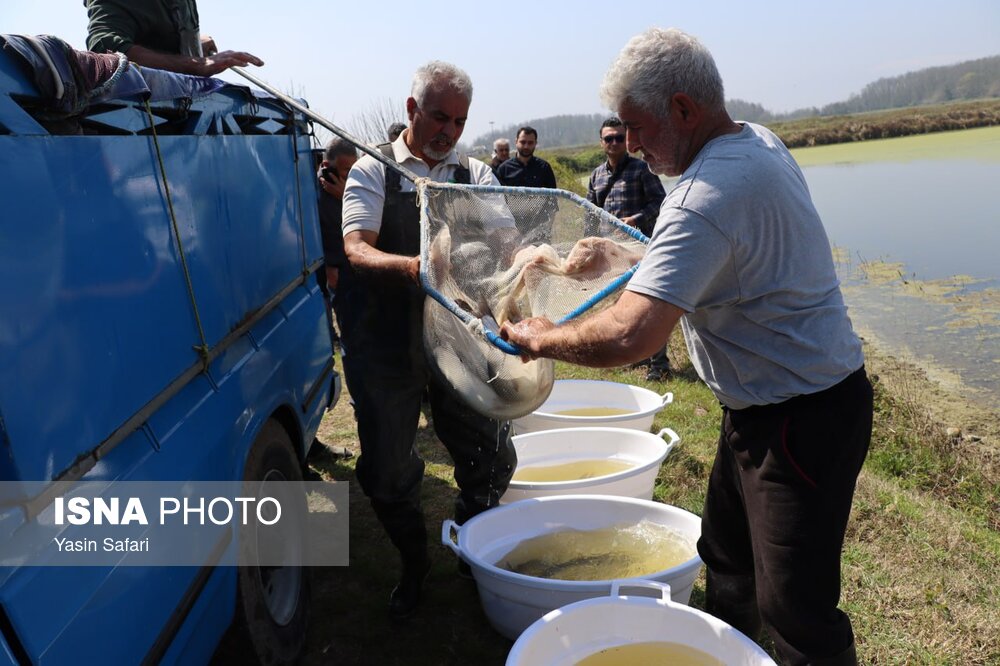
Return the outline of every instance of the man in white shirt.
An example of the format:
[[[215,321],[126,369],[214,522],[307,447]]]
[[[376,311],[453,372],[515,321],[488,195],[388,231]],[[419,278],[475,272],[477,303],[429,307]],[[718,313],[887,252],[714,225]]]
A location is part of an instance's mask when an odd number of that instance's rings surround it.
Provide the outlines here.
[[[361,451],[356,470],[358,480],[402,558],[402,577],[390,596],[389,612],[395,619],[413,614],[419,602],[422,584],[429,569],[426,528],[419,500],[424,464],[414,446],[422,399],[426,390],[435,432],[453,458],[458,492],[454,517],[460,523],[496,504],[508,485],[516,462],[508,422],[492,421],[463,405],[429,369],[422,340],[424,294],[419,284],[420,223],[414,184],[369,155],[356,162],[349,175],[344,197],[343,234],[350,269],[342,273],[334,302],[344,322],[340,333],[349,352],[344,358],[345,377],[355,407]],[[410,125],[394,142],[379,147],[382,152],[418,175],[435,181],[498,185],[488,164],[456,154],[455,148],[464,128],[473,92],[468,74],[451,64],[435,61],[417,69],[406,106]],[[513,227],[513,219],[500,220],[497,225]],[[459,572],[468,574],[468,565],[460,563]]]

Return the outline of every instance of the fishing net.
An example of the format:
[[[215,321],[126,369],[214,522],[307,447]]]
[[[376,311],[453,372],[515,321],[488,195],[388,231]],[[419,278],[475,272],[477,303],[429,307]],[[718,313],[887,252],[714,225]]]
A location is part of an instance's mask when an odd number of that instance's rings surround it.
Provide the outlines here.
[[[499,324],[532,316],[543,316],[560,323],[602,305],[625,284],[649,239],[580,197],[560,190],[432,183],[251,74],[238,66],[234,71],[416,184],[421,200],[421,283],[430,297],[425,304],[424,343],[431,368],[470,407],[487,416],[504,420],[527,415],[542,405],[554,382],[553,363],[545,359],[522,364],[517,349],[499,338]]]
[[[554,381],[553,361],[540,359],[524,363],[513,346],[499,338],[499,327],[505,322],[543,315],[558,324],[611,303],[634,271],[645,250],[646,237],[580,197],[561,190],[445,184],[422,181],[421,186],[421,283],[428,294],[424,314],[424,344],[431,367],[468,406],[496,420],[519,418],[537,409],[549,395]]]

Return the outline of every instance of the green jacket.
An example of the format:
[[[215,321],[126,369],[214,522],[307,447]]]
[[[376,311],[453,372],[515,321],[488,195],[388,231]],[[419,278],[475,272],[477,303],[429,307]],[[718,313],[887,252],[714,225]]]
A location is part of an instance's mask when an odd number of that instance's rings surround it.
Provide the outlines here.
[[[201,56],[198,13],[195,0],[83,0],[88,12],[88,29],[87,46],[89,50],[100,53],[111,51],[125,53],[134,45],[161,52],[195,56]]]

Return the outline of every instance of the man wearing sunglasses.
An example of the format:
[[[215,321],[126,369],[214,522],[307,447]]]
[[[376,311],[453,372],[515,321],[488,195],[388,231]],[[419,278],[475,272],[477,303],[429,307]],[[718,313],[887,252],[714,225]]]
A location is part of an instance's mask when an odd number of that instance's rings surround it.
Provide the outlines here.
[[[665,190],[659,178],[651,172],[647,163],[641,159],[629,155],[625,143],[626,128],[618,117],[612,116],[603,122],[600,129],[600,141],[608,160],[594,169],[589,180],[587,199],[646,235],[651,236],[661,204],[665,197]],[[671,372],[665,346],[655,354],[632,365],[633,368],[647,367],[646,380],[651,381],[663,381],[670,378]]]
[[[621,120],[616,117],[610,117],[602,123],[600,131],[601,144],[608,160],[593,170],[589,181],[587,199],[628,224],[639,229],[647,236],[651,236],[661,203],[665,197],[665,191],[658,177],[651,172],[646,162],[638,158],[628,155],[625,142],[625,129]]]

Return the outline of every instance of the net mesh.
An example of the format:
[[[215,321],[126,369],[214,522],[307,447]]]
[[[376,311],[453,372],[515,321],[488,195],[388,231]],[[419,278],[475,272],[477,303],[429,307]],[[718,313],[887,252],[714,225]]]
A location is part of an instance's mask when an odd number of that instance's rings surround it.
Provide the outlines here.
[[[422,236],[421,249],[421,281],[428,294],[424,315],[424,345],[432,368],[470,408],[495,419],[514,419],[536,410],[548,396],[554,380],[554,364],[546,358],[523,363],[515,349],[497,337],[498,327],[504,323],[542,315],[557,323],[612,303],[645,251],[646,237],[576,195],[558,190],[422,183],[420,187]]]

